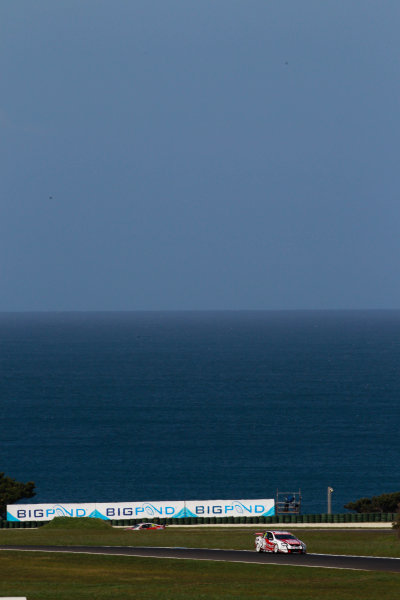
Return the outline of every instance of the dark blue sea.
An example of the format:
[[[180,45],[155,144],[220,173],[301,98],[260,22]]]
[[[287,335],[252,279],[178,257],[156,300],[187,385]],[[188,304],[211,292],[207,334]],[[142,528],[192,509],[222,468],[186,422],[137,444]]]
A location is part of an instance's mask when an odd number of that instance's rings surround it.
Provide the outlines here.
[[[0,470],[22,481],[34,480],[37,491],[36,502],[104,502],[109,501],[272,498],[278,490],[288,492],[302,490],[302,513],[326,512],[326,486],[333,486],[332,511],[344,512],[343,505],[360,497],[400,490],[399,460],[400,454],[400,311],[259,311],[255,312],[2,313],[0,317]]]

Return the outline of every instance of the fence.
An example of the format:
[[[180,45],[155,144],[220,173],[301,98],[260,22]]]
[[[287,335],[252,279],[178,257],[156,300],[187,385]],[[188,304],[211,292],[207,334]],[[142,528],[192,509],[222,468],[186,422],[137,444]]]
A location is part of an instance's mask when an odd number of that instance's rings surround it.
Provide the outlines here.
[[[150,519],[156,523],[171,525],[216,524],[252,524],[268,524],[266,525],[278,524],[305,523],[303,524],[316,523],[350,523],[358,522],[362,523],[369,522],[390,522],[394,521],[396,517],[396,513],[347,513],[345,514],[314,514],[304,515],[288,514],[272,516],[256,517],[188,517],[179,519],[175,518],[156,518]],[[0,520],[0,529],[23,528],[34,528],[45,524],[49,521],[32,521],[16,522]],[[109,521],[112,525],[121,526],[131,526],[147,520],[143,518],[135,519],[115,520]]]

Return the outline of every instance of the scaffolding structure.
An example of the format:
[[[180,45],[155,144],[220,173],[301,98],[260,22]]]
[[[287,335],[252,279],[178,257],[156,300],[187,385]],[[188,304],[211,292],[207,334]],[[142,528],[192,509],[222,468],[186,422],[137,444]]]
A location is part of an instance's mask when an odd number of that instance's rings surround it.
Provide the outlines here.
[[[275,510],[277,515],[292,514],[301,514],[301,488],[296,492],[281,492],[277,489],[276,495]]]

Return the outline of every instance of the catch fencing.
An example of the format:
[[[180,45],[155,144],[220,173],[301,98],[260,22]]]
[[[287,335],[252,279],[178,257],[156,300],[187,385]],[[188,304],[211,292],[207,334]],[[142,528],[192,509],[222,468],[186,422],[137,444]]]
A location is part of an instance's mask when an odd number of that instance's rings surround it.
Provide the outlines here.
[[[299,523],[310,524],[315,523],[319,524],[340,523],[386,523],[393,522],[397,516],[396,513],[366,513],[362,514],[347,513],[343,514],[333,514],[285,515],[261,516],[220,517],[216,516],[198,517],[168,518],[154,517],[152,522],[168,525],[235,524],[244,524],[277,525],[279,526]],[[44,520],[40,521],[0,521],[0,528],[34,528],[43,525],[49,521]],[[143,518],[119,519],[112,519],[108,521],[115,526],[128,526],[137,524],[146,520]]]

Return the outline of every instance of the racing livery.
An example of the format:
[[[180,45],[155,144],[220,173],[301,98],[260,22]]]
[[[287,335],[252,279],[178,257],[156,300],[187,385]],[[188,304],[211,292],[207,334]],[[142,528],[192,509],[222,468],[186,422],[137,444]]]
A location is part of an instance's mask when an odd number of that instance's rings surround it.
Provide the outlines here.
[[[291,553],[306,553],[306,545],[289,532],[285,531],[267,531],[263,532],[259,532],[255,533],[256,537],[255,542],[255,548],[257,552]]]
[[[165,529],[165,525],[158,524],[152,523],[140,523],[140,524],[130,527],[124,529],[127,530],[163,530]]]

